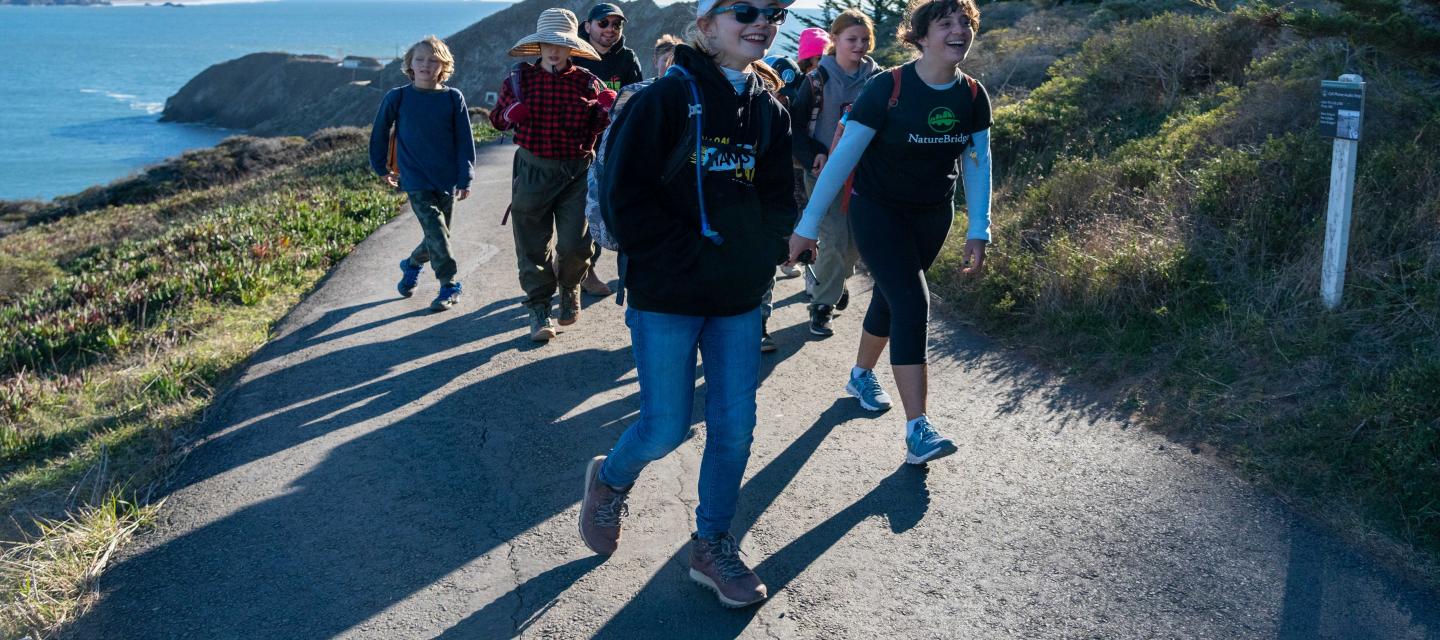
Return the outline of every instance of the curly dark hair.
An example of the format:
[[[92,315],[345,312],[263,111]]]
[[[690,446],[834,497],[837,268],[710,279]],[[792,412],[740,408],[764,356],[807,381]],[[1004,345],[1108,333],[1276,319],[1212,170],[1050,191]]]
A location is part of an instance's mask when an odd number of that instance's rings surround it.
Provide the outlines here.
[[[906,10],[905,19],[897,34],[898,39],[901,43],[916,49],[921,49],[919,42],[927,35],[931,23],[956,13],[961,13],[969,19],[973,30],[978,31],[980,24],[980,13],[974,0],[911,0]]]

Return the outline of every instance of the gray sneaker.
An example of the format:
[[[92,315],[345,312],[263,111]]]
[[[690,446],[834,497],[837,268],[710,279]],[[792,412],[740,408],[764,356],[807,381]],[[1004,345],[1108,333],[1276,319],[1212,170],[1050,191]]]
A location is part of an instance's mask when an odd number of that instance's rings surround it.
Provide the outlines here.
[[[596,456],[588,464],[585,475],[585,481],[579,517],[579,532],[584,544],[597,554],[610,555],[617,549],[621,533],[621,519],[628,514],[627,496],[628,490],[620,491],[600,481],[598,474],[607,456]]]
[[[878,380],[872,370],[866,370],[862,375],[852,375],[846,387],[846,392],[857,398],[862,407],[870,411],[884,411],[891,408],[892,402],[891,398],[880,386]]]
[[[531,323],[531,332],[530,337],[533,341],[540,342],[546,342],[556,337],[556,333],[555,324],[551,316],[548,308],[530,307]]]
[[[906,464],[918,465],[954,454],[958,449],[952,440],[941,435],[935,431],[926,418],[922,417],[914,429],[905,439],[907,452]]]
[[[727,533],[712,539],[692,534],[690,577],[696,582],[714,591],[724,607],[739,608],[759,603],[768,597],[767,587],[749,567],[741,560],[739,542]]]

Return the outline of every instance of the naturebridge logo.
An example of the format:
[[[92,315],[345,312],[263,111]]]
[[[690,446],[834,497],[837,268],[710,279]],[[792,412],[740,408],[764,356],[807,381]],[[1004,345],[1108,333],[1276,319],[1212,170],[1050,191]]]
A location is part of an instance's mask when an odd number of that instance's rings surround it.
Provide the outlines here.
[[[928,124],[932,130],[938,133],[946,133],[953,129],[958,121],[953,111],[947,107],[942,106],[934,108],[927,117]]]

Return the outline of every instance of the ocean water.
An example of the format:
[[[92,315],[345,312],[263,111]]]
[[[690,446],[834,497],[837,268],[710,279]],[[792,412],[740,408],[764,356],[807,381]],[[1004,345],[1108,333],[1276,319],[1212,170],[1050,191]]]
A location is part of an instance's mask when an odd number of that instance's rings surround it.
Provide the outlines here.
[[[213,64],[261,51],[372,56],[388,61],[427,33],[446,37],[509,5],[505,2],[438,0],[282,0],[188,5],[183,7],[144,6],[40,7],[0,5],[0,131],[0,199],[51,198],[115,180],[185,150],[210,146],[237,132],[201,126],[158,122],[164,101],[198,73]],[[805,25],[793,18],[786,23],[773,51],[794,55],[794,37]]]
[[[446,37],[507,6],[507,3],[421,0],[284,0],[277,2],[195,5],[180,8],[132,6],[58,7],[0,6],[0,141],[0,199],[48,198],[103,184],[185,150],[212,145],[235,132],[206,127],[157,122],[165,100],[207,66],[259,51],[372,56],[388,60],[428,33]]]

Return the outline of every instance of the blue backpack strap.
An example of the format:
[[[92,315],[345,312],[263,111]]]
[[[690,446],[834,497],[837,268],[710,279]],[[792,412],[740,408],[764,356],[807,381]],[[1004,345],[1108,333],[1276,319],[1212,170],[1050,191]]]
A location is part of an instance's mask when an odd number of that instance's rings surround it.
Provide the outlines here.
[[[719,246],[725,240],[719,233],[710,228],[708,221],[707,207],[704,195],[703,183],[707,162],[704,161],[703,144],[703,103],[700,96],[697,83],[692,74],[680,65],[672,65],[667,71],[667,75],[677,75],[683,78],[690,95],[689,108],[689,116],[694,129],[696,180],[702,236]]]

